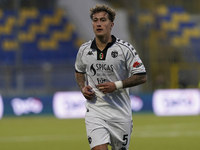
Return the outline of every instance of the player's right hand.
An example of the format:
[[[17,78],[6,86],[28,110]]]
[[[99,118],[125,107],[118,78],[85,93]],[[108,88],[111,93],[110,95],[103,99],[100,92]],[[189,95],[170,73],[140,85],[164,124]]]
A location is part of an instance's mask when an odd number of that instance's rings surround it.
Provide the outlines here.
[[[82,93],[84,97],[88,100],[92,100],[92,96],[93,97],[95,92],[93,91],[92,90],[92,86],[91,88],[88,84],[87,86],[84,86],[81,90]]]

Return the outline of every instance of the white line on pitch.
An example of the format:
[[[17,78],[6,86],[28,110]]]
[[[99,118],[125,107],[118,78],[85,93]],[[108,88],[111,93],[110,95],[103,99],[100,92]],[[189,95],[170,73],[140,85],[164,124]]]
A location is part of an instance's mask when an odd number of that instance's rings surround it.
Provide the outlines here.
[[[147,132],[149,131],[136,131],[132,133],[132,137],[138,138],[136,137],[145,138],[149,138],[158,137],[162,138],[163,137],[200,137],[200,131],[186,131],[188,132],[182,131],[183,132],[179,131],[174,131],[162,132],[158,132],[154,131],[156,132],[151,131]]]
[[[83,135],[79,134],[81,135],[72,135],[74,136],[70,135],[43,135],[27,136],[21,136],[5,137],[0,137],[0,143],[13,142],[30,142],[45,141],[67,141],[81,139],[87,138],[87,136],[82,134]]]
[[[51,141],[65,141],[78,140],[82,140],[87,138],[88,137],[84,134],[80,134],[80,135],[44,135],[27,136],[23,136],[5,137],[0,137],[0,143],[6,143],[11,142],[9,143],[16,142],[34,142]],[[148,138],[161,137],[159,138],[166,137],[200,137],[200,131],[196,131],[180,132],[172,131],[174,132],[152,132],[140,131],[136,131],[138,132],[133,132],[132,135],[133,138]]]

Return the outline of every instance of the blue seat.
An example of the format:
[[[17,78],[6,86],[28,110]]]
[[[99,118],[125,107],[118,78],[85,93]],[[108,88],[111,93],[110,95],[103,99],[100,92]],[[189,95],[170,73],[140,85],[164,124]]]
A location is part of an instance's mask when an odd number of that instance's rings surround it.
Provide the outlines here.
[[[64,15],[60,17],[60,24],[55,23],[51,23],[51,17],[53,21],[57,15],[57,10],[38,10],[38,14],[33,17],[25,18],[24,22],[17,27],[13,26],[11,34],[0,34],[1,46],[3,41],[10,40],[14,41],[16,40],[20,40],[19,47],[12,49],[7,50],[0,46],[0,64],[15,64],[16,60],[16,53],[19,48],[22,53],[22,63],[25,65],[32,64],[39,65],[42,63],[47,62],[55,64],[64,63],[69,62],[74,63],[74,62],[78,48],[74,44],[78,37],[77,33],[74,31],[72,31],[72,34],[69,40],[56,39],[53,35],[55,31],[56,32],[64,33],[64,30],[66,30],[66,26],[69,22],[69,19]],[[57,44],[56,48],[51,48],[41,49],[38,43],[41,39],[50,40],[58,40],[54,42]],[[3,26],[5,25],[6,21],[10,16],[14,17],[17,15],[15,11],[10,11],[4,10],[3,16],[0,20],[0,24]],[[36,25],[39,29],[36,29],[36,31],[34,34],[31,30],[31,26]],[[49,24],[45,23],[44,22],[45,17],[48,17],[50,20]],[[39,31],[41,26],[41,29],[46,28],[43,33]],[[16,39],[20,36],[21,37],[25,36],[25,38]],[[33,37],[28,40],[26,36]]]

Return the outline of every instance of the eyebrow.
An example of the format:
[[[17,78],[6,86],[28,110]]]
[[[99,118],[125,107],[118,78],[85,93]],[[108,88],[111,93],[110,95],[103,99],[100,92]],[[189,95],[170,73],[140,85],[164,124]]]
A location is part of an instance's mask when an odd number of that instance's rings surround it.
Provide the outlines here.
[[[104,15],[103,17],[97,18],[98,17],[93,17],[93,21],[95,19],[107,19]]]
[[[105,12],[103,17],[100,17],[100,20],[101,18],[106,18],[106,14],[108,19],[109,19],[109,14],[107,12]],[[94,17],[94,15],[97,13],[93,14],[93,19],[98,17]],[[98,13],[98,12],[97,12]]]

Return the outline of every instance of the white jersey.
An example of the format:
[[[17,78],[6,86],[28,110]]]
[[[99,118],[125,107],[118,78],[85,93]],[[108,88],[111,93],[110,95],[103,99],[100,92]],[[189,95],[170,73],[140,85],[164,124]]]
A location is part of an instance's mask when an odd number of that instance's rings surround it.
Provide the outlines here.
[[[92,100],[87,100],[86,103],[87,112],[86,113],[86,118],[94,117],[98,117],[102,118],[106,120],[121,122],[128,121],[132,120],[132,115],[131,104],[129,94],[129,89],[127,88],[117,90],[112,93],[103,94],[105,93],[99,91],[96,85],[102,83],[109,82],[113,82],[123,80],[130,77],[135,74],[147,74],[144,66],[136,51],[131,44],[119,39],[112,35],[112,42],[107,44],[106,48],[102,51],[99,50],[96,45],[95,39],[85,43],[81,46],[78,52],[75,64],[75,71],[81,73],[86,74],[88,85],[92,87],[92,90],[96,93]]]

